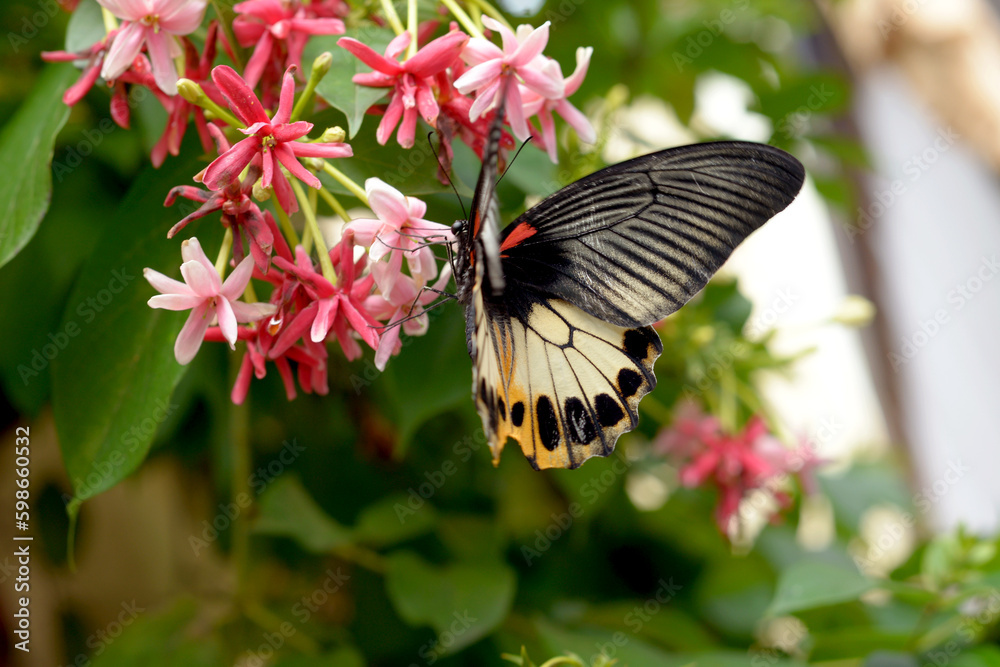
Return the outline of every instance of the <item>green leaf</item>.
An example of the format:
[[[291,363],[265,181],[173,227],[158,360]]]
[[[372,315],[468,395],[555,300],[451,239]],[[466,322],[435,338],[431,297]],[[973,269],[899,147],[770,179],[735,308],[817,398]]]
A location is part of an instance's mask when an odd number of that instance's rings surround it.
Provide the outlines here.
[[[85,51],[106,36],[106,32],[100,5],[94,0],[82,0],[72,15],[67,26],[65,49],[69,52],[76,53]]]
[[[386,94],[388,88],[375,88],[353,84],[352,77],[356,74],[372,72],[370,68],[336,42],[343,36],[357,39],[381,54],[395,35],[391,29],[371,26],[348,29],[344,35],[316,35],[311,38],[304,53],[303,62],[310,63],[323,52],[329,52],[333,58],[330,70],[317,86],[316,93],[333,107],[344,113],[348,121],[349,138],[353,139],[362,125],[365,114],[369,107]]]
[[[833,605],[858,599],[862,594],[874,588],[875,583],[853,569],[819,561],[800,561],[781,574],[776,593],[767,613],[772,616],[780,616],[804,610]]]
[[[820,662],[863,658],[876,651],[905,651],[911,638],[911,633],[903,632],[892,633],[869,627],[849,627],[816,631],[812,633],[813,648],[810,654],[810,661]]]
[[[516,583],[515,573],[508,566],[495,562],[458,563],[444,567],[432,566],[411,552],[397,552],[388,558],[388,566],[385,576],[387,592],[400,616],[410,625],[431,625],[438,634],[437,642],[432,649],[437,655],[460,650],[492,632],[506,617],[513,600]]]
[[[217,637],[203,635],[210,624],[196,620],[198,608],[194,600],[182,599],[164,612],[153,613],[135,605],[134,601],[122,604],[122,610],[117,616],[125,627],[121,634],[112,640],[108,635],[96,646],[88,645],[94,650],[93,667],[170,667],[178,664],[187,667],[212,667],[226,663],[222,641]],[[92,635],[91,640],[102,635]]]
[[[375,381],[388,395],[390,408],[399,439],[398,456],[405,451],[414,432],[428,419],[455,407],[469,403],[471,380],[471,368],[465,343],[465,332],[460,309],[451,303],[429,312],[431,334],[419,337],[404,337],[402,352],[390,361],[384,373]],[[414,378],[420,378],[419,391],[414,391]]]
[[[366,664],[364,656],[356,648],[349,646],[344,646],[320,655],[286,655],[272,663],[272,667],[362,667]]]
[[[49,206],[52,186],[52,173],[50,169],[56,137],[69,116],[69,109],[61,100],[62,94],[78,73],[70,64],[47,66],[32,88],[31,94],[0,132],[0,163],[5,164],[5,174],[0,185],[0,202],[4,202],[0,217],[0,268],[22,249],[34,235]]]
[[[141,276],[145,266],[177,277],[181,261],[179,240],[166,240],[167,230],[186,213],[184,207],[165,208],[162,202],[171,185],[187,182],[203,166],[191,159],[173,159],[162,170],[146,169],[136,181],[108,224],[80,275],[69,298],[59,329],[70,337],[67,345],[53,361],[53,409],[62,453],[77,502],[69,507],[72,514],[82,501],[108,489],[135,470],[147,454],[157,428],[176,408],[170,404],[170,395],[186,370],[174,359],[173,344],[187,314],[149,308],[146,302],[155,292]],[[205,222],[197,230],[204,249],[211,255],[221,239],[221,225]]]
[[[302,485],[299,479],[292,474],[287,474],[272,483],[260,498],[260,513],[254,525],[254,531],[259,534],[290,537],[312,553],[324,553],[352,542],[351,531],[334,520],[320,508]]]
[[[354,540],[378,547],[383,547],[410,539],[425,533],[431,529],[438,519],[433,509],[429,504],[425,504],[418,510],[414,510],[408,505],[409,497],[402,494],[396,494],[382,499],[366,508],[360,513],[354,531]]]

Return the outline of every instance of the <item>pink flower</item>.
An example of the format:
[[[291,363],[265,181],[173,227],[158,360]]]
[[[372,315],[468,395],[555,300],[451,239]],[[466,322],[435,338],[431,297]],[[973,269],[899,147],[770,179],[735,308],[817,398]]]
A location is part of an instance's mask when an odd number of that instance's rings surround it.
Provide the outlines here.
[[[233,30],[240,45],[245,47],[254,46],[254,51],[244,71],[244,78],[251,88],[256,87],[267,66],[277,60],[283,60],[282,68],[292,67],[301,68],[301,59],[306,43],[311,35],[340,35],[346,30],[343,21],[338,18],[326,18],[316,15],[321,2],[303,4],[295,0],[248,0],[232,6],[237,15],[233,22]],[[287,58],[282,58],[282,51],[287,52]]]
[[[291,68],[285,73],[277,112],[272,119],[267,116],[258,98],[244,80],[229,66],[217,66],[212,72],[212,78],[229,102],[229,106],[248,127],[239,131],[249,136],[227,150],[207,167],[203,181],[209,189],[218,190],[238,180],[241,173],[253,160],[260,158],[263,170],[261,185],[266,188],[272,186],[279,203],[286,212],[291,213],[299,209],[290,185],[281,170],[276,164],[276,160],[293,175],[313,188],[321,187],[319,179],[298,161],[297,157],[318,157],[327,158],[348,157],[353,154],[350,146],[344,143],[310,143],[295,141],[308,134],[314,125],[305,121],[289,122],[292,110],[295,84]]]
[[[209,153],[212,148],[212,142],[207,129],[208,124],[202,108],[189,102],[179,95],[169,99],[172,106],[167,108],[169,115],[164,131],[160,139],[151,150],[151,160],[155,168],[161,166],[167,154],[177,156],[188,125],[188,119],[193,114],[197,131],[204,150]],[[212,20],[208,29],[203,53],[199,55],[190,40],[184,39],[185,57],[185,78],[198,83],[209,97],[218,104],[224,104],[224,99],[209,78],[211,66],[216,54],[216,46],[218,23]]]
[[[48,62],[63,62],[86,61],[80,78],[65,91],[62,100],[68,106],[73,106],[80,101],[93,86],[100,74],[108,48],[118,33],[118,30],[114,30],[86,50],[81,52],[72,53],[64,51],[48,52],[42,52],[41,58]]]
[[[673,427],[663,432],[657,441],[657,450],[674,454],[683,464],[680,473],[680,481],[684,486],[695,487],[709,482],[719,489],[720,500],[716,510],[716,519],[721,532],[728,534],[741,500],[749,492],[764,485],[768,480],[785,471],[758,450],[759,441],[770,437],[762,419],[756,415],[751,418],[741,433],[734,435],[723,434],[719,421],[713,417],[701,415],[696,407],[684,407]]]
[[[193,33],[201,23],[206,8],[206,0],[99,0],[100,4],[124,22],[105,57],[101,75],[107,81],[113,81],[129,68],[145,46],[149,54],[157,86],[168,95],[177,95],[177,73],[172,60],[184,53],[176,37]]]
[[[233,253],[235,263],[240,263],[246,255],[243,238],[244,232],[256,266],[263,274],[268,272],[274,236],[257,204],[251,197],[253,185],[260,176],[261,168],[252,164],[244,181],[234,181],[221,190],[212,192],[191,186],[177,186],[171,189],[164,203],[165,206],[172,206],[178,196],[202,203],[201,207],[181,220],[170,229],[167,236],[171,238],[188,224],[215,211],[222,211],[222,223],[233,231]]]
[[[557,63],[540,55],[548,41],[549,21],[536,29],[526,24],[518,26],[516,34],[490,17],[482,17],[483,25],[501,34],[503,49],[483,38],[471,38],[461,56],[471,67],[455,82],[455,86],[463,95],[477,91],[477,97],[470,110],[470,119],[474,120],[495,106],[506,89],[506,114],[516,137],[523,140],[529,136],[519,85],[502,85],[503,80],[513,76],[528,89],[547,99],[564,98],[564,82]]]
[[[553,163],[557,163],[556,138],[552,112],[557,112],[569,125],[575,129],[581,140],[586,143],[595,143],[596,134],[589,120],[565,98],[576,92],[582,83],[587,71],[593,50],[591,47],[579,47],[576,53],[577,66],[573,74],[564,80],[564,95],[558,98],[547,98],[529,89],[522,90],[525,116],[538,115],[541,127],[540,140],[545,147]]]
[[[193,359],[200,347],[209,324],[217,317],[221,333],[235,350],[238,322],[253,322],[274,313],[276,308],[272,304],[258,303],[249,304],[238,301],[251,277],[253,263],[249,257],[239,264],[223,283],[195,237],[182,242],[182,256],[184,260],[180,270],[185,282],[177,281],[149,268],[144,269],[144,277],[162,294],[151,297],[148,302],[150,307],[172,310],[192,310],[175,343],[174,352],[178,363],[185,365]]]
[[[402,259],[405,254],[411,275],[426,282],[437,276],[437,261],[429,246],[432,242],[445,243],[454,239],[449,226],[423,219],[427,205],[418,199],[404,195],[378,178],[368,178],[365,184],[370,207],[377,217],[373,219],[355,219],[349,225],[359,243],[370,248],[370,257],[375,263],[372,267],[372,273],[379,288],[384,294],[392,291],[395,281],[401,275]],[[387,256],[388,262],[378,261]]]
[[[294,264],[280,256],[274,258],[274,264],[299,282],[308,297],[308,305],[302,307],[284,326],[269,353],[271,359],[281,355],[301,338],[306,345],[323,343],[331,332],[336,336],[349,361],[361,356],[361,348],[349,334],[352,329],[373,349],[377,349],[379,342],[377,330],[382,325],[366,311],[363,302],[371,290],[372,276],[356,281],[364,264],[364,257],[357,264],[353,258],[353,233],[347,229],[341,242],[330,251],[331,261],[336,257],[337,285],[333,284],[315,269],[311,259],[301,246],[296,248]]]
[[[377,369],[383,371],[390,357],[399,353],[401,349],[400,330],[411,336],[420,336],[426,333],[428,326],[428,319],[424,307],[439,297],[440,291],[445,288],[451,277],[451,267],[446,265],[440,276],[431,289],[425,290],[423,282],[402,274],[395,282],[391,291],[369,297],[365,302],[365,307],[375,318],[386,321],[387,325],[382,331],[374,362]]]
[[[394,88],[390,101],[376,134],[379,143],[384,146],[401,118],[397,140],[405,149],[413,146],[418,112],[429,125],[435,126],[439,110],[432,85],[434,76],[443,71],[455,62],[469,39],[464,33],[452,31],[447,34],[427,44],[412,57],[401,63],[395,60],[410,45],[411,37],[410,32],[403,32],[389,43],[383,56],[358,40],[346,37],[338,40],[339,44],[375,70],[370,73],[358,74],[353,77],[354,83],[365,86]]]

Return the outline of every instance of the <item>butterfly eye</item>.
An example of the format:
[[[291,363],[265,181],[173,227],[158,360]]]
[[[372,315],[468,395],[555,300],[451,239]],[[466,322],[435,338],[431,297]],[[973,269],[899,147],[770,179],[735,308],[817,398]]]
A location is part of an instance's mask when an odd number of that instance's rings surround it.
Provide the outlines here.
[[[451,227],[452,234],[456,235],[461,234],[467,222],[463,220],[456,220]]]

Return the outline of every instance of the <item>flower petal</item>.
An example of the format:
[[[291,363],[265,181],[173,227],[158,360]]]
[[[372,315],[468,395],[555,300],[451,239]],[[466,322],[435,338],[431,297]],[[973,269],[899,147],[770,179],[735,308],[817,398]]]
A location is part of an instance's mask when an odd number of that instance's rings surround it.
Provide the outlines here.
[[[406,198],[400,191],[376,177],[366,179],[365,186],[370,208],[383,223],[390,225],[398,230],[410,218]]]
[[[147,34],[147,28],[141,23],[132,22],[126,24],[117,34],[105,56],[101,71],[101,77],[107,81],[111,81],[117,78],[128,69],[139,54],[141,50]]]
[[[493,59],[471,67],[454,82],[454,86],[462,95],[467,95],[473,91],[483,87],[492,82],[501,75],[502,67],[502,62],[498,59]]]
[[[227,151],[213,161],[206,169],[203,179],[203,184],[211,190],[220,190],[237,181],[242,172],[255,156],[261,153],[261,141],[259,137],[252,136],[239,141]]]
[[[176,360],[182,365],[188,364],[196,355],[200,348],[211,319],[209,302],[206,302],[191,312],[175,342],[174,351]]]
[[[542,52],[546,46],[549,36],[549,30],[550,22],[548,20],[540,26],[532,31],[519,45],[516,51],[505,59],[509,65],[516,67],[521,67],[527,64]]]
[[[220,330],[232,349],[235,349],[235,344],[238,334],[237,320],[229,300],[219,297],[216,301],[216,313]]]
[[[251,278],[253,267],[253,257],[247,256],[239,263],[233,271],[226,279],[219,290],[219,294],[230,301],[234,301],[240,298],[245,290]]]
[[[151,308],[160,308],[168,310],[177,311],[193,309],[205,302],[205,298],[195,294],[188,295],[178,294],[162,294],[151,297],[147,302]]]
[[[150,268],[145,268],[143,274],[147,281],[158,291],[162,294],[172,294],[188,296],[195,294],[187,284],[176,280]]]
[[[379,54],[368,46],[357,40],[349,37],[343,37],[338,40],[337,44],[349,51],[367,65],[372,68],[385,74],[396,75],[402,72],[402,69],[398,63]]]
[[[230,304],[238,322],[254,322],[275,314],[277,307],[273,304],[261,302],[247,303],[240,301],[231,301]]]
[[[212,70],[212,79],[229,101],[233,111],[248,125],[258,122],[270,123],[261,103],[243,78],[231,68],[221,64]]]
[[[463,33],[457,31],[451,32],[428,43],[413,56],[403,64],[404,69],[420,78],[427,78],[442,71],[454,63],[469,40],[468,36]]]

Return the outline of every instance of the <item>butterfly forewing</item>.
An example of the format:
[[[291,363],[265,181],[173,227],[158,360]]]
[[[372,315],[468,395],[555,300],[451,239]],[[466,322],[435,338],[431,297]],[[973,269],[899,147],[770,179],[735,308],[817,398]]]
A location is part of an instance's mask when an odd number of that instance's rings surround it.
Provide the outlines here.
[[[532,208],[504,230],[501,248],[505,277],[519,289],[532,289],[569,301],[598,318],[623,326],[649,325],[676,310],[702,288],[741,241],[790,203],[803,183],[804,172],[799,162],[784,152],[768,146],[738,142],[718,142],[669,149],[606,168],[564,188]]]

